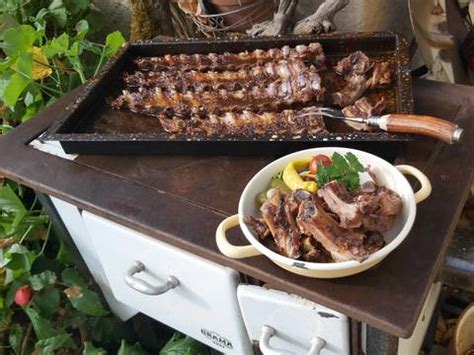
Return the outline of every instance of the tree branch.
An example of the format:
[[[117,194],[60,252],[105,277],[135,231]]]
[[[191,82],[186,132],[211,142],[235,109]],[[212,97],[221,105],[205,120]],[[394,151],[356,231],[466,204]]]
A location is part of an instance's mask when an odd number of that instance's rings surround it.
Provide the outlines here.
[[[335,28],[333,21],[335,14],[345,7],[349,2],[351,0],[325,0],[319,7],[315,13],[304,19],[297,22],[292,33],[297,34],[309,34],[314,33],[329,32],[334,30]]]
[[[255,25],[247,31],[247,34],[254,36],[275,36],[288,33],[289,28],[292,24],[291,22],[292,16],[296,7],[298,3],[298,0],[279,0],[279,7],[272,20],[265,21],[261,23]]]

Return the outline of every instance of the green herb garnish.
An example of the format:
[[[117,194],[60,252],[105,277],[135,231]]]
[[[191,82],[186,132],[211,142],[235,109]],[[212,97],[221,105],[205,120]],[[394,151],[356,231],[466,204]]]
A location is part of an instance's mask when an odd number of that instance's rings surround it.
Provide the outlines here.
[[[318,166],[317,171],[317,182],[320,187],[324,186],[327,183],[334,180],[338,180],[345,184],[348,190],[352,191],[360,187],[360,183],[359,172],[365,171],[364,167],[353,153],[347,153],[344,158],[340,153],[334,153],[332,157],[332,164],[328,166]]]

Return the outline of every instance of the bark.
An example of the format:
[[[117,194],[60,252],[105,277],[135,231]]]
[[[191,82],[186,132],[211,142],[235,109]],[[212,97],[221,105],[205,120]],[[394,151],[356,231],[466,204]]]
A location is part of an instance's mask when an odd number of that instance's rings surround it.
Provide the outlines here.
[[[131,23],[131,40],[134,41],[150,40],[159,35],[163,35],[170,36],[174,35],[170,5],[169,0],[130,0],[132,10]]]
[[[333,20],[335,14],[345,7],[349,2],[349,0],[325,0],[319,7],[317,11],[312,15],[304,19],[297,22],[292,33],[297,34],[309,34],[314,33],[329,32],[335,30],[335,26]]]
[[[279,0],[279,7],[272,20],[265,21],[261,23],[255,25],[247,31],[247,34],[254,36],[275,36],[284,34],[288,33],[289,29],[292,25],[291,20],[295,9],[298,3],[298,0]]]

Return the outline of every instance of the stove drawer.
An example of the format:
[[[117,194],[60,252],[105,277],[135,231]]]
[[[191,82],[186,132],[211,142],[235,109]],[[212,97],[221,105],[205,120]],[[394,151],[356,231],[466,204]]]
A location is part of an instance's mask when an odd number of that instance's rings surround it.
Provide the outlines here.
[[[238,354],[252,354],[251,345],[240,312],[237,299],[237,288],[239,281],[239,275],[231,269],[216,264],[118,224],[84,211],[83,218],[93,240],[113,293],[118,300],[222,352]]]
[[[263,354],[272,355],[276,354],[295,355],[303,354],[314,355],[350,355],[349,324],[348,318],[344,315],[300,297],[283,292],[252,285],[239,285],[238,290],[238,299],[248,333],[251,339],[259,342],[259,347]]]

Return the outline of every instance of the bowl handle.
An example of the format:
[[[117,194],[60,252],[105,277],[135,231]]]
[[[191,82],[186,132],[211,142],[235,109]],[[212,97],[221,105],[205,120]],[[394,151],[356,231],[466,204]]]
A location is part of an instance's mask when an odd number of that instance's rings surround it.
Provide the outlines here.
[[[431,184],[427,176],[418,169],[412,166],[408,165],[397,165],[396,168],[403,174],[414,176],[419,182],[421,187],[415,194],[415,200],[417,204],[425,200],[431,194],[432,188]]]
[[[250,257],[260,255],[262,254],[252,245],[244,246],[235,246],[229,243],[226,236],[226,232],[230,229],[238,225],[239,225],[239,216],[240,215],[236,214],[225,219],[220,223],[216,231],[216,242],[219,250],[223,254],[231,258],[237,259]]]

